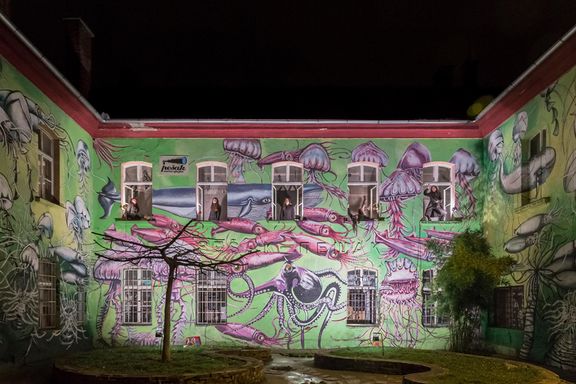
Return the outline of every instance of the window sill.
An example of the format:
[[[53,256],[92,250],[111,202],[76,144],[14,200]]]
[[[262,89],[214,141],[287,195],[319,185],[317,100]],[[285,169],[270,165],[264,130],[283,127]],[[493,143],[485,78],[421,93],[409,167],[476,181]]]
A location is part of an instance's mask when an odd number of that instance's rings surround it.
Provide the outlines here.
[[[524,205],[517,207],[515,210],[516,213],[526,210],[544,205],[549,203],[550,201],[550,197],[543,197],[541,198],[532,200],[528,203]]]
[[[46,198],[39,196],[34,196],[34,201],[39,202],[45,204],[57,206],[64,208],[66,208],[54,197],[50,197]]]
[[[420,223],[427,224],[435,225],[440,224],[451,224],[460,223],[464,220],[460,219],[454,219],[441,221],[437,220],[439,221],[426,220],[422,219],[421,218]]]
[[[351,327],[373,327],[377,326],[377,323],[347,323],[346,326]]]
[[[129,322],[125,322],[121,324],[125,326],[150,326],[152,325],[151,321],[150,323],[137,323]]]

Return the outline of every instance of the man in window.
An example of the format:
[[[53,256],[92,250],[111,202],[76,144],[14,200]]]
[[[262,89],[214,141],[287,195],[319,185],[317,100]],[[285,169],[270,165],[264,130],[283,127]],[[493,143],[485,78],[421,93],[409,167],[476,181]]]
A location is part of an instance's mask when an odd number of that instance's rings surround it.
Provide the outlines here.
[[[432,217],[439,217],[439,221],[443,221],[445,216],[446,212],[442,207],[442,194],[435,185],[433,185],[424,191],[424,195],[429,198],[429,202],[426,208],[425,214],[426,220],[430,221]]]

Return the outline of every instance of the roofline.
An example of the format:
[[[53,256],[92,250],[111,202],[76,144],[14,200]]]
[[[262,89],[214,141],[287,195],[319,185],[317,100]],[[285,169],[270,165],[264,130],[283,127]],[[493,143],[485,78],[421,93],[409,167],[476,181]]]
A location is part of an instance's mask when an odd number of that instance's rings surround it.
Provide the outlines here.
[[[0,32],[5,29],[10,33],[0,33],[0,51],[3,56],[94,138],[160,138],[302,138],[481,138],[497,127],[541,91],[576,64],[576,26],[532,65],[485,109],[474,121],[460,120],[404,120],[400,121],[382,120],[350,120],[252,119],[248,120],[228,119],[153,119],[149,120],[127,119],[103,120],[100,115],[92,106],[25,37],[0,13]]]

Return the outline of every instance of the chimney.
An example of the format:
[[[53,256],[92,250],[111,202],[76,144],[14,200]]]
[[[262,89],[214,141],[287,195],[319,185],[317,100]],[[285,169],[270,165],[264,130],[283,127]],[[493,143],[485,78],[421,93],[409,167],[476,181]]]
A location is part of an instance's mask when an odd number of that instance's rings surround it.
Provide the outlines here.
[[[82,19],[77,17],[63,18],[66,34],[66,39],[68,47],[67,51],[66,70],[66,75],[71,82],[84,97],[88,97],[91,89],[92,81],[92,48],[94,36],[92,32]]]

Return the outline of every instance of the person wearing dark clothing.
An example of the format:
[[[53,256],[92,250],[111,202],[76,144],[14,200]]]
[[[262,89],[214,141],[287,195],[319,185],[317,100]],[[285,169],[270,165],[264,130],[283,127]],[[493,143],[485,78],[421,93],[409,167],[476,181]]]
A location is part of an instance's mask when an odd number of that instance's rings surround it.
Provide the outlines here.
[[[139,212],[139,208],[137,200],[134,196],[133,198],[131,198],[127,208],[126,211],[126,219],[131,220],[138,220],[142,218]]]
[[[439,217],[442,222],[446,213],[446,212],[442,207],[442,195],[436,186],[432,185],[428,190],[428,188],[424,191],[424,195],[429,198],[429,202],[426,208],[425,215],[426,219],[429,220],[433,217]]]
[[[359,218],[359,216],[358,214],[354,214],[349,207],[348,210],[348,216],[350,217],[352,225],[352,228],[355,233],[357,233],[357,226]]]
[[[281,207],[280,214],[280,220],[293,220],[294,218],[294,208],[291,202],[289,197],[286,197],[283,202]]]
[[[218,198],[214,197],[210,208],[209,220],[213,221],[217,221],[220,220],[221,210],[221,206],[219,202]]]

